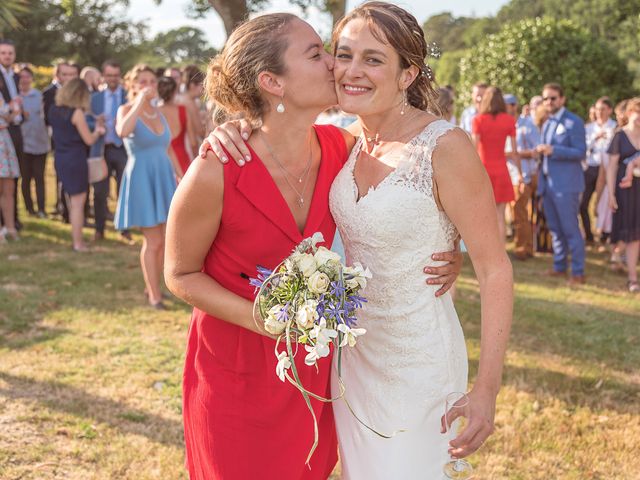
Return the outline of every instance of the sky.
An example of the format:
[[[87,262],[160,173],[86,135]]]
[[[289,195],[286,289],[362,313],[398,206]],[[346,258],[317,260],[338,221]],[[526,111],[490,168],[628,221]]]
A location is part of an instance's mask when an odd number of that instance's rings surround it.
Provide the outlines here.
[[[222,22],[213,10],[209,13],[205,19],[195,20],[187,18],[185,11],[190,0],[162,0],[161,6],[156,6],[153,0],[131,0],[127,16],[138,21],[146,19],[151,35],[186,25],[200,28],[213,47],[219,48],[223,46],[226,36]],[[448,0],[442,3],[437,0],[404,0],[396,1],[390,0],[411,12],[421,24],[432,15],[448,11],[457,16],[484,16],[496,14],[502,5],[508,4],[510,0],[484,0],[480,2],[476,0]],[[328,39],[331,27],[330,17],[314,9],[310,9],[307,14],[306,19],[318,32],[323,39]],[[288,0],[271,0],[271,6],[262,13],[285,11],[301,15],[300,11],[289,4]],[[360,0],[347,0],[347,11],[363,2]]]

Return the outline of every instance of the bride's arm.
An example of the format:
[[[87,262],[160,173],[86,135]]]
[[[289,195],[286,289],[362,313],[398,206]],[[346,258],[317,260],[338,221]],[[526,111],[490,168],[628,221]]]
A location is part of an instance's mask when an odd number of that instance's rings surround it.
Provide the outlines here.
[[[253,306],[252,302],[229,291],[202,270],[205,258],[218,232],[223,206],[223,189],[224,183],[223,166],[210,152],[205,159],[196,158],[180,183],[173,198],[166,227],[166,241],[164,273],[166,285],[172,293],[186,302],[220,319],[264,335],[253,320]]]
[[[513,297],[513,279],[512,268],[499,233],[491,183],[471,141],[463,131],[457,129],[441,137],[432,157],[435,181],[441,205],[464,239],[480,285],[481,309],[481,345],[478,375],[470,395],[472,412],[470,422],[464,432],[451,442],[453,456],[460,457],[466,456],[475,451],[493,431],[496,399],[500,387],[504,360],[512,319]]]

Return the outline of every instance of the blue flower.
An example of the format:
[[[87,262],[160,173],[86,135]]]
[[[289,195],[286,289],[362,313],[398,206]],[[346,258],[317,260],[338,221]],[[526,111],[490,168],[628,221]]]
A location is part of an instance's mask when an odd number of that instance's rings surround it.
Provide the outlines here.
[[[349,295],[347,298],[347,302],[349,305],[353,305],[353,308],[361,308],[363,307],[363,303],[367,302],[366,298],[358,295],[356,294],[352,294],[354,295]]]
[[[331,283],[331,293],[337,297],[340,298],[345,293],[345,289],[343,283],[340,281],[335,281]]]
[[[275,318],[279,321],[284,323],[288,322],[289,318],[289,316],[288,309],[290,304],[288,301],[280,310],[277,314],[276,312]]]

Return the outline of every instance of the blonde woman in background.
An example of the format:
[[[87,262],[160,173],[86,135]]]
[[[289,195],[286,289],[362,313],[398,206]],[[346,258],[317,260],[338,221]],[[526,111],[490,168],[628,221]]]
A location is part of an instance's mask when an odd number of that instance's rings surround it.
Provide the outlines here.
[[[84,81],[78,78],[67,81],[56,93],[55,103],[49,111],[48,117],[52,130],[52,138],[55,145],[55,169],[64,191],[69,209],[69,217],[72,228],[73,251],[83,252],[88,250],[82,238],[82,228],[84,224],[84,209],[88,187],[88,169],[87,162],[89,146],[96,142],[100,136],[105,134],[105,130],[101,120],[97,120],[96,129],[92,133],[86,121],[86,114],[90,108],[90,92]]]
[[[118,108],[116,131],[119,137],[123,139],[128,155],[128,160],[123,174],[114,222],[115,227],[119,230],[126,230],[136,227],[141,228],[143,237],[140,259],[146,288],[145,292],[150,306],[156,309],[164,309],[160,284],[163,265],[165,225],[170,205],[176,186],[175,176],[168,152],[171,139],[171,132],[168,122],[156,106],[158,94],[156,72],[148,66],[140,64],[135,66],[125,77],[130,102]]]

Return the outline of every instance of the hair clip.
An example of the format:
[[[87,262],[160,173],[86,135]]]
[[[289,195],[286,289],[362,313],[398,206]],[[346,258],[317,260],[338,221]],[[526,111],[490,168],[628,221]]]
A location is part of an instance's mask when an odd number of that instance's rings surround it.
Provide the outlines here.
[[[439,47],[436,42],[432,42],[427,44],[427,54],[428,58],[429,56],[437,59],[441,56],[441,51]]]

